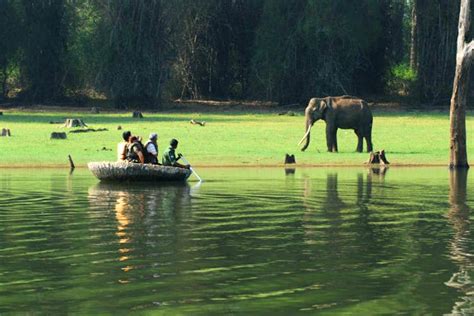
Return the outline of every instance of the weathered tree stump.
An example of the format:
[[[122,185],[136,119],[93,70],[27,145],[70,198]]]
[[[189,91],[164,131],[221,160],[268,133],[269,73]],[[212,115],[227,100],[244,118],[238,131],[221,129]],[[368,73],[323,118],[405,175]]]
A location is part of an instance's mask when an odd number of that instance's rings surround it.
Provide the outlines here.
[[[121,125],[118,125],[117,128],[117,130],[122,130],[122,129]]]
[[[65,139],[67,138],[67,134],[64,132],[52,132],[50,136],[50,139]]]
[[[143,116],[141,112],[139,111],[135,111],[132,113],[132,117],[135,118],[143,118]]]
[[[87,125],[80,119],[74,118],[76,119],[66,119],[65,123],[64,123],[63,127],[67,128],[78,127],[87,127]]]
[[[2,128],[1,135],[3,137],[9,137],[11,136],[11,132],[10,129],[6,128]]]
[[[287,164],[295,164],[296,162],[295,157],[292,153],[292,155],[287,154],[285,155],[285,159],[284,163]]]
[[[91,110],[91,114],[99,114],[99,111],[97,107],[92,107]]]
[[[386,158],[384,150],[380,150],[382,151],[372,152],[371,151],[370,156],[368,162],[367,160],[367,164],[377,164],[386,165],[390,164]]]
[[[75,169],[75,166],[73,161],[71,155],[68,155],[69,165],[70,163],[70,168],[71,170]]]
[[[197,121],[193,119],[191,119],[190,122],[191,124],[196,125],[205,126],[206,122],[204,121]]]

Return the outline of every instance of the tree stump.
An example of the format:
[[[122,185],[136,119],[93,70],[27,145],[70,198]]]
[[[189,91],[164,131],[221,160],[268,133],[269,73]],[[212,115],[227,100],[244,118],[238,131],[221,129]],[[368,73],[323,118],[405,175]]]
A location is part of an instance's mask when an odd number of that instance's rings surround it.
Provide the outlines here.
[[[371,151],[370,156],[368,162],[367,160],[367,164],[377,164],[386,165],[390,164],[386,158],[384,150],[380,150],[382,151],[372,152]]]
[[[87,127],[87,125],[80,119],[74,118],[76,119],[66,119],[65,123],[64,123],[63,127],[67,128],[78,127]]]
[[[71,170],[75,169],[75,166],[73,161],[71,155],[68,155],[69,165],[70,163],[70,168]]]
[[[52,132],[50,136],[50,139],[65,139],[67,138],[67,134],[64,132]]]
[[[286,154],[284,163],[287,164],[295,164],[296,162],[295,157],[292,153],[292,155]]]
[[[121,125],[118,125],[117,128],[117,130],[122,130],[122,129]]]
[[[11,136],[11,132],[10,129],[6,128],[3,128],[1,132],[1,136],[4,137],[9,137]]]
[[[132,113],[132,117],[135,118],[141,118],[139,119],[143,118],[143,116],[141,112],[139,111],[135,111]]]

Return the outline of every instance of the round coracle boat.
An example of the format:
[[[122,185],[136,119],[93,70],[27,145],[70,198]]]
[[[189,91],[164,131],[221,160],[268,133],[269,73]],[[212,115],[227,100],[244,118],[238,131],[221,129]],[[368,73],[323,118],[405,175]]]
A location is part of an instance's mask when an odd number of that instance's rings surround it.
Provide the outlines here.
[[[192,171],[187,169],[169,166],[123,162],[91,162],[87,164],[89,169],[100,181],[148,181],[157,182],[180,181],[184,181],[191,175]]]

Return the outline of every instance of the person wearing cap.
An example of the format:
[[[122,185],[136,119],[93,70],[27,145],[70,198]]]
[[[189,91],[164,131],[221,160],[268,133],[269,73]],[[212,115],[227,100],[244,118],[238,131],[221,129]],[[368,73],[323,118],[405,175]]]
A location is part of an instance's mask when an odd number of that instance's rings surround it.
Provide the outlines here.
[[[119,161],[123,161],[126,160],[128,150],[127,146],[129,141],[129,139],[132,135],[130,131],[126,131],[122,133],[123,142],[118,143],[117,148],[117,158]]]
[[[177,162],[182,157],[181,153],[176,156],[175,150],[176,150],[178,146],[178,142],[175,138],[170,141],[170,145],[169,147],[163,154],[162,160],[162,164],[166,166],[171,166],[189,169],[190,165],[189,164],[183,165]]]
[[[157,142],[158,136],[156,133],[151,133],[148,141],[145,145],[145,161],[148,163],[155,164],[159,164],[158,161],[158,146]]]

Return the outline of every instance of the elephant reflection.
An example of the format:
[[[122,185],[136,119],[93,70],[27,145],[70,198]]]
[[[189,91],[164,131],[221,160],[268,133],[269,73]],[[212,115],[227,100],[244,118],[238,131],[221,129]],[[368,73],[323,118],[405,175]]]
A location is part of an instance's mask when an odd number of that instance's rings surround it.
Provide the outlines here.
[[[318,208],[330,222],[332,234],[337,232],[337,228],[342,226],[343,222],[341,211],[350,207],[349,201],[341,198],[339,192],[339,182],[338,173],[328,173],[326,177],[326,183],[325,190],[322,191],[322,200],[318,203],[314,200],[313,195],[317,189],[312,187],[312,181],[306,177],[304,184],[304,204],[306,211],[304,216],[305,226],[305,235],[314,239],[314,236],[320,232],[311,223]],[[369,215],[369,205],[372,195],[372,188],[373,184],[377,179],[383,181],[386,171],[377,170],[375,174],[373,169],[369,169],[368,173],[364,177],[364,173],[357,173],[356,199],[355,203],[358,209],[358,219],[361,232],[365,235],[370,234]],[[343,192],[350,195],[347,189]],[[332,236],[331,239],[337,239],[337,236]],[[344,188],[351,188],[349,186],[344,185]]]
[[[467,193],[467,170],[456,170],[450,172],[450,186],[449,197],[450,209],[448,213],[448,218],[454,229],[454,234],[450,246],[451,259],[458,265],[459,271],[453,274],[449,281],[445,283],[448,286],[458,289],[462,294],[461,300],[455,303],[452,309],[452,314],[458,315],[466,315],[474,313],[474,284],[471,278],[474,272],[474,259],[469,243],[471,238],[470,233],[470,222],[469,218],[470,208],[466,203]]]

